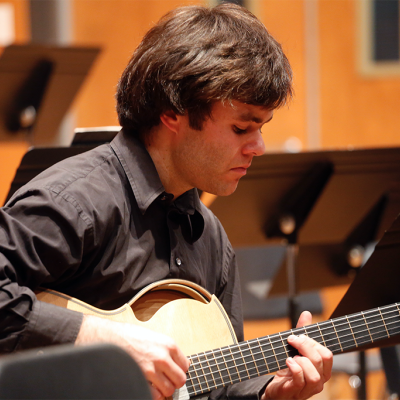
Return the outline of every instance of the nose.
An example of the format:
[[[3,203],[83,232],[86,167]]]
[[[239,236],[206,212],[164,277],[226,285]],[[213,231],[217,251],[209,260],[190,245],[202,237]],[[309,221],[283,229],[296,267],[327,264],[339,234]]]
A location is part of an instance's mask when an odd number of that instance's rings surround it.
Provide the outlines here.
[[[257,131],[245,145],[243,149],[243,154],[255,156],[259,156],[264,154],[266,150],[266,148],[262,135],[260,131]]]

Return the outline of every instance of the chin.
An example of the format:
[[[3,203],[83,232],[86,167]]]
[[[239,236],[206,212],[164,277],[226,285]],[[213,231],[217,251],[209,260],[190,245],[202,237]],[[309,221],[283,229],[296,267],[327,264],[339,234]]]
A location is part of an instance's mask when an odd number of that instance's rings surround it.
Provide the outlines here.
[[[220,187],[217,189],[211,192],[209,192],[218,196],[228,196],[234,193],[237,187],[237,183],[234,185],[228,185],[224,187]]]

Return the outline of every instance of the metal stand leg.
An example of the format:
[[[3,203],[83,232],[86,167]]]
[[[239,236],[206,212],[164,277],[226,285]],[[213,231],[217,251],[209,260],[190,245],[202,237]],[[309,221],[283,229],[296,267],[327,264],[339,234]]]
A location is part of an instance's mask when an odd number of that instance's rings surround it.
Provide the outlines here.
[[[383,365],[386,377],[388,389],[394,399],[397,394],[397,399],[400,395],[400,346],[396,346],[390,347],[381,348],[380,351]]]
[[[360,400],[366,400],[367,398],[366,377],[367,373],[366,368],[366,356],[364,351],[359,352],[359,370],[358,375],[361,381],[361,385],[358,387],[357,392],[357,398]]]
[[[292,328],[296,327],[298,317],[299,309],[298,311],[297,292],[297,285],[296,266],[298,250],[298,245],[294,244],[289,244],[287,247],[287,260],[286,265],[287,269],[288,287],[289,309],[289,315],[291,323]]]

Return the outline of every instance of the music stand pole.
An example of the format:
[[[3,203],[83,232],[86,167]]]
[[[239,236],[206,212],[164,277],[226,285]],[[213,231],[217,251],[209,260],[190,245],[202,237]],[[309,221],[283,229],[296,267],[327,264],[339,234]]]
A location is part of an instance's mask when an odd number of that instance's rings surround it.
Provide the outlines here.
[[[296,266],[298,250],[298,244],[287,244],[286,257],[286,263],[288,283],[289,314],[290,319],[292,328],[295,328],[297,323],[298,315],[297,292],[297,281]]]

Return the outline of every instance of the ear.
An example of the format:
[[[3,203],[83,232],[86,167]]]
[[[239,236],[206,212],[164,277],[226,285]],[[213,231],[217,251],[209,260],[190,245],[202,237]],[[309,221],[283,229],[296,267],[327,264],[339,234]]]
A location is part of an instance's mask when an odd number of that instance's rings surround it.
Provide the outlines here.
[[[169,111],[164,112],[160,115],[160,119],[163,124],[170,130],[176,133],[179,129],[180,122],[180,118],[181,116],[177,114],[172,110],[167,110]]]

